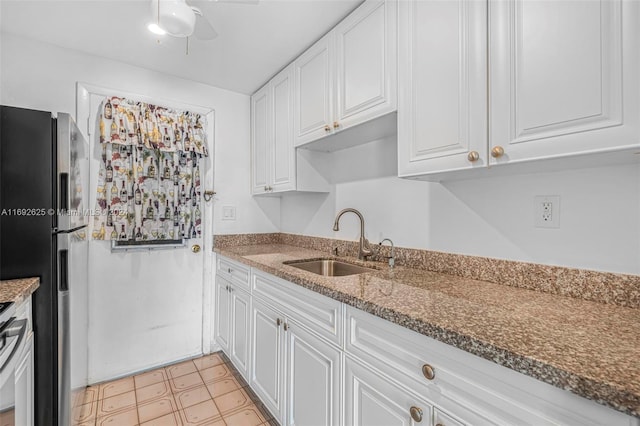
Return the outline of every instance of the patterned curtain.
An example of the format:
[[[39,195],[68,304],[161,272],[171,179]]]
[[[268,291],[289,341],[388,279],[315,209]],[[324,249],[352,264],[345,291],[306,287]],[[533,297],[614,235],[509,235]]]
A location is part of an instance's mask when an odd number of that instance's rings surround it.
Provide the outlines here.
[[[200,115],[116,97],[109,97],[101,104],[99,121],[100,145],[102,152],[97,191],[97,209],[101,212],[93,224],[92,238],[98,240],[140,241],[161,240],[171,240],[201,237],[202,228],[200,159],[208,155],[206,145],[206,119]]]

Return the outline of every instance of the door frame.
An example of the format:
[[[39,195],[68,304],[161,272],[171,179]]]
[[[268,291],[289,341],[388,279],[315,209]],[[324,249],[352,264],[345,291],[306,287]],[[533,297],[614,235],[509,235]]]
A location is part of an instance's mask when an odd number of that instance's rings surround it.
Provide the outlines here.
[[[213,190],[214,184],[215,163],[214,159],[215,147],[215,112],[213,108],[184,102],[111,88],[78,81],[76,85],[76,108],[75,117],[77,125],[88,141],[91,141],[90,134],[90,115],[92,95],[101,96],[116,96],[135,99],[144,102],[163,105],[177,109],[183,109],[205,115],[207,122],[206,131],[210,154],[204,162],[205,169],[203,186],[205,190]],[[204,215],[202,237],[203,268],[201,280],[202,284],[202,321],[201,350],[203,354],[211,353],[212,345],[213,315],[214,299],[215,295],[212,289],[214,265],[213,238],[213,197],[210,202],[204,201]],[[89,173],[93,172],[90,168]]]

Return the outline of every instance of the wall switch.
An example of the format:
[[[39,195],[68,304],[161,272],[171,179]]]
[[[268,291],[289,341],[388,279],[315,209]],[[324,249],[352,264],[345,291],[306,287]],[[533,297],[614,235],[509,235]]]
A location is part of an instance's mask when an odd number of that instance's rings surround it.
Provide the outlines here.
[[[559,228],[560,208],[560,196],[534,196],[534,226],[541,228]]]
[[[222,209],[222,220],[236,221],[236,207],[234,206],[223,206]]]

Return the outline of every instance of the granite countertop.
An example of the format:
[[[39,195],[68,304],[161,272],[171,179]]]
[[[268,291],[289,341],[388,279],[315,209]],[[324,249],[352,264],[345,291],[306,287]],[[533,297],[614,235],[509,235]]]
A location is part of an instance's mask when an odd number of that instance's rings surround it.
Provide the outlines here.
[[[36,291],[40,284],[40,279],[36,277],[32,278],[26,278],[10,280],[4,280],[0,281],[0,302],[12,302],[19,304]]]
[[[392,272],[384,263],[358,261],[352,258],[344,258],[348,261],[378,268],[375,272],[343,277],[324,277],[283,264],[292,260],[333,257],[318,251],[282,244],[264,244],[214,249],[219,254],[277,276],[478,356],[633,416],[640,418],[640,310],[550,294],[418,269],[397,266]]]

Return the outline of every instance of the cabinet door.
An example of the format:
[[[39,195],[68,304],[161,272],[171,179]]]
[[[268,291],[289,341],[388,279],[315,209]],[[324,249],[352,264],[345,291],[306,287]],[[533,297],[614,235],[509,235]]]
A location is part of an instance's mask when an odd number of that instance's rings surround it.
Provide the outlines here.
[[[261,400],[270,410],[276,419],[281,422],[284,409],[284,345],[283,332],[284,316],[255,298],[252,307],[252,343],[250,377],[250,384]]]
[[[491,83],[490,140],[492,148],[502,148],[505,154],[490,161],[498,164],[626,148],[639,146],[639,70],[640,41],[640,2],[615,0],[599,1],[582,0],[568,1],[531,1],[492,1],[490,9],[490,75]]]
[[[31,334],[28,339],[25,346],[22,359],[18,364],[15,374],[15,390],[16,394],[15,405],[15,425],[33,426],[34,420],[34,378],[33,355],[33,338]]]
[[[334,121],[338,124],[337,129],[347,128],[396,110],[397,24],[397,5],[395,1],[374,0],[366,2],[341,22],[333,31],[335,35],[336,104]]]
[[[331,57],[331,53],[333,38],[333,33],[329,33],[305,52],[294,62],[295,84],[295,107],[294,116],[295,142],[296,146],[321,138],[326,135],[332,133],[333,108],[332,103],[333,81]]]
[[[345,424],[357,426],[390,426],[429,425],[431,417],[431,408],[429,404],[414,395],[408,390],[393,383],[374,372],[371,368],[363,366],[349,358],[345,359]],[[421,420],[417,422],[412,419],[411,414],[412,406],[420,410]]]
[[[221,346],[225,353],[229,353],[230,341],[231,334],[230,333],[230,283],[219,275],[216,275],[216,284],[215,319],[215,324],[214,333],[215,341]]]
[[[340,419],[340,393],[341,351],[309,332],[298,324],[287,321],[287,404],[286,425],[339,425]]]
[[[231,318],[230,331],[231,336],[230,343],[229,357],[240,373],[246,378],[248,378],[249,355],[250,341],[250,295],[238,289],[235,285],[231,285],[230,305],[231,309],[230,318]]]
[[[487,109],[486,80],[487,52],[486,48],[487,30],[486,23],[487,3],[471,0],[454,0],[450,1],[402,1],[399,5],[399,52],[398,169],[399,177],[443,172],[487,165]]]
[[[269,94],[271,85],[267,84],[251,97],[251,132],[252,190],[252,194],[257,194],[267,192],[267,188],[270,183],[270,166],[271,160],[270,156],[271,132],[271,102]]]
[[[296,189],[296,157],[293,139],[294,134],[293,125],[293,66],[289,66],[270,81],[272,89],[273,107],[272,121],[273,125],[273,137],[271,153],[272,179],[273,192]]]

